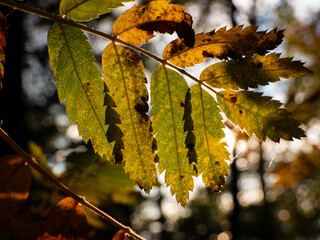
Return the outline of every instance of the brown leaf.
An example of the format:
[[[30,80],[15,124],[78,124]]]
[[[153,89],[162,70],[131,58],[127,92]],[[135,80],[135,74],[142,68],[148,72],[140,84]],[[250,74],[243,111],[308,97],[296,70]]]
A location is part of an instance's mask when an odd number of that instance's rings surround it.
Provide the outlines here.
[[[28,197],[32,178],[30,169],[19,155],[8,155],[0,158],[0,228],[7,228],[10,224],[11,219],[16,216],[21,208]]]
[[[37,236],[36,240],[69,240],[73,239],[82,240],[88,239],[88,228],[86,216],[82,207],[77,201],[70,197],[68,197],[63,199],[59,202],[51,209],[41,227]]]
[[[281,43],[284,36],[282,30],[278,31],[275,29],[268,33],[265,31],[256,31],[258,27],[252,26],[245,28],[241,26],[237,26],[226,31],[226,27],[220,29],[216,32],[214,31],[206,33],[195,34],[195,43],[192,49],[179,39],[173,41],[167,45],[163,53],[163,58],[180,67],[189,67],[199,63],[204,62],[204,58],[211,58],[226,59],[231,58],[236,59],[240,59],[244,56],[250,56],[256,53],[261,55],[266,53],[270,50],[273,49]]]
[[[126,234],[124,230],[119,230],[113,238],[112,240],[127,240],[128,238],[124,235]]]
[[[1,89],[3,84],[2,81],[2,80],[4,76],[4,68],[3,64],[5,61],[5,54],[4,49],[6,46],[7,25],[7,21],[5,16],[0,12],[0,89]]]
[[[179,38],[183,38],[183,43],[187,46],[192,47],[194,44],[194,31],[192,28],[192,18],[190,14],[186,13],[184,8],[178,5],[170,4],[168,0],[158,0],[158,1],[142,3],[133,7],[122,14],[119,17],[115,22],[113,28],[114,34],[121,37],[124,40],[130,43],[139,45],[139,44],[148,42],[148,40],[154,37],[153,32],[166,33],[172,34],[175,30],[177,33]]]

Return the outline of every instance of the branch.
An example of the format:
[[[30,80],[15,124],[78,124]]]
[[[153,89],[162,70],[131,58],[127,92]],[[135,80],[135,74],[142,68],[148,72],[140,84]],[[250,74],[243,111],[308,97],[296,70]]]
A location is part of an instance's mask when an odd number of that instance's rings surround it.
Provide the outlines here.
[[[77,195],[71,191],[57,179],[48,172],[38,164],[36,160],[30,155],[23,150],[18,144],[14,142],[2,128],[0,128],[0,137],[28,163],[31,166],[35,169],[43,176],[63,192],[67,195],[73,198],[84,206],[86,207],[115,226],[123,230],[128,234],[139,240],[146,240],[136,233],[129,227],[122,224],[101,210],[84,199],[84,198]]]

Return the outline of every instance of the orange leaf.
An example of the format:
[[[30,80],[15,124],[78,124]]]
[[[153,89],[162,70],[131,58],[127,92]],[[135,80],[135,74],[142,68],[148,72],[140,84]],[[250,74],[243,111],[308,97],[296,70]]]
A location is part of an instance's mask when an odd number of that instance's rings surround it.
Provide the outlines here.
[[[126,232],[123,230],[119,230],[113,238],[112,240],[126,240],[129,239],[125,236]]]
[[[168,44],[164,50],[163,54],[163,58],[180,67],[189,67],[199,63],[204,62],[205,58],[229,59],[228,58],[240,59],[243,55],[250,56],[256,53],[259,54],[264,54],[273,49],[281,43],[284,35],[282,30],[278,31],[275,29],[267,33],[264,31],[257,32],[257,26],[251,26],[243,29],[242,26],[237,26],[226,31],[226,27],[219,29],[216,33],[214,29],[212,32],[196,34],[195,37],[195,43],[192,49],[179,39],[177,39]]]
[[[50,211],[48,215],[40,228],[38,235],[36,239],[39,240],[69,240],[73,239],[82,240],[88,239],[88,228],[86,216],[82,207],[77,201],[70,197],[68,197],[63,199],[54,206]]]
[[[32,180],[31,173],[29,166],[25,165],[23,159],[18,155],[8,155],[0,158],[0,219],[0,228],[7,228],[10,224],[11,219],[16,216],[22,206],[28,197],[31,183]]]
[[[2,80],[4,76],[4,68],[3,64],[5,61],[5,54],[4,49],[6,46],[7,25],[7,21],[5,16],[0,12],[0,90],[2,87]]]
[[[191,47],[194,45],[194,31],[192,28],[192,18],[190,14],[186,13],[184,8],[178,5],[170,4],[168,0],[159,0],[157,1],[144,3],[134,6],[119,16],[119,17],[115,22],[113,28],[114,34],[121,37],[124,40],[130,43],[139,45],[139,44],[148,42],[148,40],[154,37],[153,32],[166,33],[172,34],[175,30],[180,38],[183,38],[184,45]]]

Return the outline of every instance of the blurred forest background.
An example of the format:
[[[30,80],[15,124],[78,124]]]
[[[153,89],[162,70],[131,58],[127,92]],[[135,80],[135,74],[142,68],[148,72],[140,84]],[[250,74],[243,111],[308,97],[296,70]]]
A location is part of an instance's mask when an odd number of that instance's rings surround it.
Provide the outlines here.
[[[137,232],[147,239],[156,240],[164,239],[169,240],[215,240],[246,239],[251,240],[290,239],[297,240],[320,239],[320,52],[320,2],[316,0],[200,0],[178,1],[171,2],[184,6],[193,17],[195,33],[210,31],[225,26],[229,28],[236,25],[260,25],[259,30],[286,29],[284,43],[275,50],[282,53],[282,58],[295,56],[294,60],[301,60],[315,73],[305,77],[281,81],[259,89],[267,95],[282,101],[286,106],[302,124],[308,138],[299,141],[274,143],[270,141],[260,143],[254,139],[248,139],[240,132],[226,129],[231,157],[231,168],[225,189],[220,193],[212,193],[200,183],[191,195],[191,199],[185,209],[179,206],[159,180],[159,187],[154,187],[150,195],[143,194],[137,187],[133,186],[121,166],[111,166],[94,154],[89,144],[85,145],[78,135],[76,125],[70,125],[64,106],[59,103],[49,62],[46,43],[48,30],[53,23],[38,17],[1,7],[3,14],[8,14],[9,30],[6,53],[5,77],[0,94],[0,118],[3,122],[2,128],[21,146],[36,157],[41,164],[54,174],[73,191],[93,203],[124,224],[132,226]],[[33,171],[33,182],[28,201],[15,220],[15,229],[0,232],[0,239],[32,239],[39,224],[50,208],[64,197],[57,189],[38,174]],[[110,239],[117,232],[116,228],[87,211],[90,230],[90,239]],[[106,33],[112,33],[112,25],[114,21],[125,8],[121,8],[87,24]],[[28,0],[26,4],[52,12],[58,13],[58,0]],[[162,35],[157,39],[143,47],[160,55],[165,45],[175,37]],[[102,52],[109,41],[88,35],[99,66]],[[144,58],[147,74],[152,72],[158,63]],[[4,142],[0,141],[1,156],[13,152]],[[193,72],[197,77],[201,72]]]

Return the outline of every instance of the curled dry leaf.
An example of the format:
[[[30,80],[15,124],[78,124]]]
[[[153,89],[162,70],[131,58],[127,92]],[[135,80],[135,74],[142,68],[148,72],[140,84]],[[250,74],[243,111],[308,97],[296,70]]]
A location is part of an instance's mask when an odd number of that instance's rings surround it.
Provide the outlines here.
[[[184,8],[178,5],[172,4],[168,4],[170,1],[164,0],[144,3],[135,6],[123,13],[119,17],[115,22],[113,28],[114,34],[121,37],[124,40],[130,43],[139,45],[139,44],[148,42],[148,40],[154,37],[153,32],[166,33],[172,34],[174,31],[177,32],[179,38],[183,38],[182,42],[189,47],[193,47],[194,43],[194,31],[192,28],[192,18],[190,14],[186,13]]]
[[[88,239],[88,228],[87,219],[84,211],[81,205],[77,201],[70,197],[66,197],[59,202],[51,209],[42,225],[39,230],[36,240],[69,240],[71,239],[84,240]]]
[[[18,155],[8,155],[0,158],[0,219],[0,228],[6,228],[10,225],[11,218],[15,217],[24,203],[28,197],[31,183],[32,179],[31,172],[29,166],[25,165],[24,159]]]

